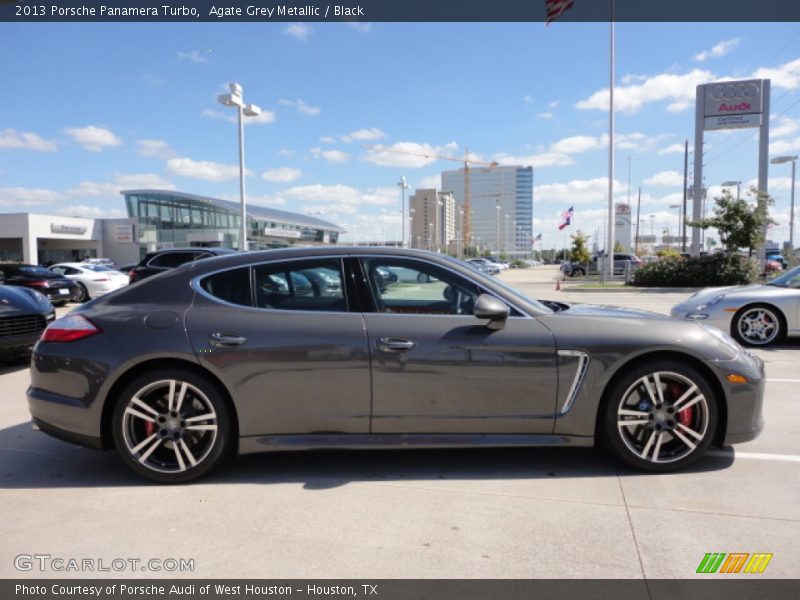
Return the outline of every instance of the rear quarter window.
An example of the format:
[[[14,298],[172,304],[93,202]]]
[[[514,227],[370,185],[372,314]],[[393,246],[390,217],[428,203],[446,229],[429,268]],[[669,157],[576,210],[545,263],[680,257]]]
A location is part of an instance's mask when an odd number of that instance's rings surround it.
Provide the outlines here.
[[[233,304],[250,307],[253,305],[252,301],[250,267],[244,267],[221,272],[209,276],[203,279],[200,284],[202,289],[212,296],[220,300]]]

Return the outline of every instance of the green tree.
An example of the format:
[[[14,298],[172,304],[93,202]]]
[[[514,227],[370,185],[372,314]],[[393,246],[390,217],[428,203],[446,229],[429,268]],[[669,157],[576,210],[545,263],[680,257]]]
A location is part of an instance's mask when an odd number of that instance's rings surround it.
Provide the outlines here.
[[[764,225],[774,223],[768,216],[769,206],[775,202],[766,192],[761,192],[752,187],[747,195],[756,197],[756,205],[752,206],[743,198],[737,199],[732,196],[729,190],[724,189],[722,195],[715,198],[714,216],[689,224],[703,229],[714,228],[718,231],[721,244],[725,249],[726,253],[733,254],[742,249],[748,249],[750,253],[764,241],[763,234]]]
[[[591,258],[587,245],[589,237],[584,234],[581,230],[579,230],[571,236],[572,244],[570,252],[570,260],[579,263],[586,263],[590,262]]]
[[[620,240],[616,240],[614,245],[613,252],[616,253],[621,253],[625,252],[625,247],[618,241]]]

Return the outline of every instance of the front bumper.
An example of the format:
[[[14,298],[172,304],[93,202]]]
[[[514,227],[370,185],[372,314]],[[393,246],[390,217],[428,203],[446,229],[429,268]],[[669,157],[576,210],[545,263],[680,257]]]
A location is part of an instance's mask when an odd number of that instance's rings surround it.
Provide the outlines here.
[[[764,372],[764,362],[758,357],[742,349],[737,357],[729,361],[715,361],[714,365],[719,372],[727,401],[727,422],[723,441],[723,445],[742,443],[752,440],[759,436],[764,426],[764,419],[762,414],[766,380]],[[726,377],[732,374],[744,376],[747,380],[747,384],[733,384]]]

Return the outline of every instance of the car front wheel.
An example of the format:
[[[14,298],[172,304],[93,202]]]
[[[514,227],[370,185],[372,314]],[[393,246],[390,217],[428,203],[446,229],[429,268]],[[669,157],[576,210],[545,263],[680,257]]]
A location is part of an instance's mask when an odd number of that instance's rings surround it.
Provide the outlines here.
[[[718,421],[718,410],[713,391],[704,376],[691,367],[676,361],[660,361],[636,367],[616,383],[607,397],[604,407],[602,434],[611,453],[629,465],[642,470],[661,472],[674,471],[689,465],[700,457],[710,444],[715,433]]]
[[[113,433],[116,446],[125,461],[136,473],[154,481],[165,483],[186,482],[204,475],[225,459],[231,446],[232,430],[230,412],[218,389],[204,378],[190,371],[177,369],[156,371],[139,376],[127,386],[115,408],[113,419]]]
[[[732,334],[741,344],[756,346],[766,346],[781,339],[784,332],[781,318],[774,308],[764,305],[756,305],[743,308],[735,315],[732,324]]]

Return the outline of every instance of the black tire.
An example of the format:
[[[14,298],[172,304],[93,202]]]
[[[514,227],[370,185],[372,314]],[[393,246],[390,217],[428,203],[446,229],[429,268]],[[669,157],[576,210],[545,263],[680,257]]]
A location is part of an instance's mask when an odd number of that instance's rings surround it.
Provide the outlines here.
[[[740,343],[747,346],[764,347],[779,342],[784,338],[786,331],[786,321],[781,311],[772,306],[765,304],[753,304],[741,308],[734,316],[731,322],[731,335]]]
[[[86,288],[82,283],[78,282],[77,285],[77,290],[75,295],[73,301],[78,303],[82,303],[90,299],[90,297]]]
[[[585,271],[581,268],[576,268],[571,272],[571,276],[574,277],[584,276],[585,275]]]
[[[233,430],[231,413],[218,388],[204,377],[189,370],[177,368],[158,370],[142,374],[129,383],[120,396],[113,413],[113,435],[115,444],[123,459],[134,472],[150,480],[162,483],[184,483],[203,476],[224,461],[232,447]]]
[[[691,366],[675,360],[660,360],[636,366],[617,381],[610,390],[601,409],[599,433],[606,446],[613,455],[628,465],[641,470],[655,472],[667,472],[681,469],[696,461],[712,443],[718,424],[718,412],[717,399],[705,376]],[[672,406],[679,402],[678,410]]]

